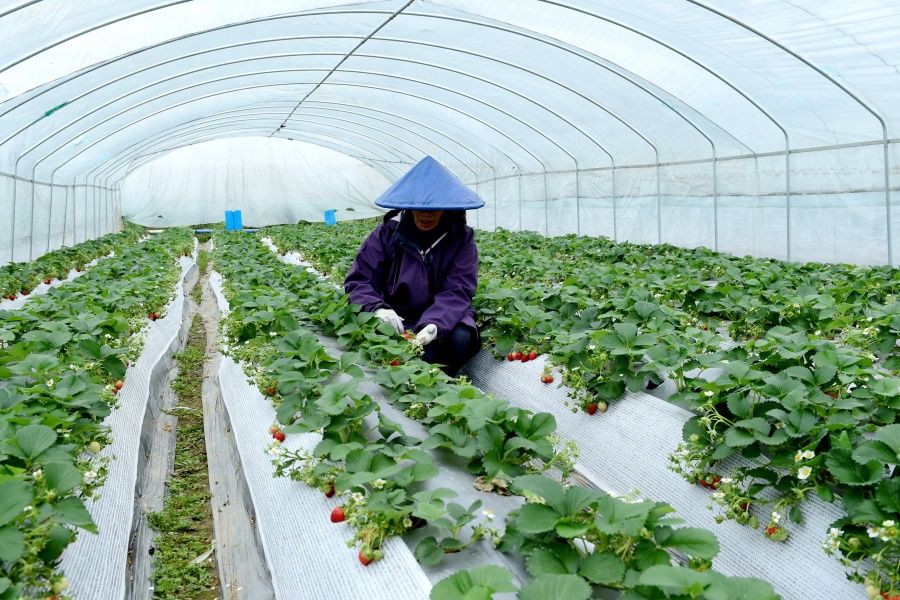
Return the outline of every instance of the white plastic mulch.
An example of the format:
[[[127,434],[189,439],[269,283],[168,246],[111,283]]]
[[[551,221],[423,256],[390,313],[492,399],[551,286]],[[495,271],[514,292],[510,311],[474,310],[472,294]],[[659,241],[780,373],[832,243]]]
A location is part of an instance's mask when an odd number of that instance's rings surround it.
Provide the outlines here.
[[[194,257],[180,257],[181,273],[175,296],[164,309],[164,317],[148,324],[144,347],[138,360],[128,368],[123,387],[117,397],[118,405],[104,423],[110,428],[112,442],[102,451],[101,456],[111,457],[108,475],[97,501],[87,501],[87,507],[99,529],[98,535],[81,531],[76,542],[67,547],[61,559],[61,569],[71,584],[67,593],[77,600],[114,600],[126,597],[129,542],[134,514],[136,489],[139,467],[143,459],[141,445],[146,413],[152,409],[148,402],[159,395],[172,354],[182,343],[182,316],[185,304],[184,281],[196,267]]]

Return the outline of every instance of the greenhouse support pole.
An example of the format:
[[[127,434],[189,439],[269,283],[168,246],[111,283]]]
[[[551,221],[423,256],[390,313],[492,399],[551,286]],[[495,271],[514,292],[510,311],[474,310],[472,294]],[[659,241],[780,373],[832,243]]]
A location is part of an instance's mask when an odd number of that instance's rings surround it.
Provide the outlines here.
[[[662,226],[661,211],[662,207],[661,200],[661,168],[658,155],[657,156],[656,174],[657,200],[657,234],[658,244],[662,244],[662,234],[661,236]]]
[[[545,165],[544,167],[543,177],[544,187],[545,209],[545,236],[549,236],[549,223],[548,200],[549,194],[548,177],[548,173]]]
[[[792,214],[791,207],[791,172],[790,149],[788,146],[785,151],[786,184],[786,231],[787,253],[787,261],[790,262],[792,257],[791,248],[791,239],[792,227],[791,218]]]
[[[29,227],[29,261],[34,261],[34,220],[36,187],[35,182],[35,177],[36,173],[33,166],[31,178],[30,218]]]
[[[497,217],[497,205],[498,201],[497,196],[497,179],[496,170],[491,166],[493,178],[492,191],[495,204],[495,232],[498,226]]]
[[[878,121],[882,129],[884,148],[885,190],[885,205],[888,265],[893,267],[892,234],[891,213],[890,166],[888,145],[889,141],[886,122],[882,115],[872,106],[861,98],[828,72],[798,53],[757,29],[735,17],[695,0],[687,0],[692,4],[711,12],[753,33],[797,59],[839,88],[868,112]],[[790,203],[790,190],[787,197]]]
[[[52,230],[51,226],[52,222],[52,211],[54,196],[54,186],[51,179],[50,186],[50,194],[49,198],[50,208],[50,215],[48,219],[47,237],[47,241],[45,249],[45,253],[49,253],[51,244],[51,234]]]
[[[614,165],[611,171],[611,183],[613,218],[613,240],[617,242],[618,241],[617,228],[617,208],[616,191],[615,174],[616,170]]]
[[[713,197],[714,219],[714,249],[717,253],[719,250],[719,232],[718,227],[719,223],[718,214],[718,195],[717,172],[717,157],[715,151],[714,151],[712,163],[713,175]]]
[[[579,236],[581,235],[580,203],[580,170],[576,168],[575,174],[576,204],[576,235]]]
[[[521,168],[517,176],[518,180],[519,199],[518,200],[518,231],[521,232],[523,223],[522,218],[523,196],[523,186]]]

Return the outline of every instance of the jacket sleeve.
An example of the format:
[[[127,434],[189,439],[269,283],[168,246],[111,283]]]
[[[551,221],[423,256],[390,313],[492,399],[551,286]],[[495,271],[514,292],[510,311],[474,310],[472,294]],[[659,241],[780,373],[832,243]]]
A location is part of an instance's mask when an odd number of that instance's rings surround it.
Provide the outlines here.
[[[477,287],[478,263],[478,254],[472,230],[467,228],[466,235],[466,240],[452,264],[451,271],[444,280],[443,288],[435,294],[433,303],[421,316],[415,328],[416,332],[429,323],[435,324],[438,329],[438,337],[442,336],[452,330],[464,317],[472,305],[472,301]]]
[[[360,249],[346,277],[343,288],[348,295],[351,303],[361,305],[364,311],[372,312],[386,305],[384,298],[383,284],[386,259],[386,243],[383,237],[386,233],[383,225],[379,225],[366,239]]]

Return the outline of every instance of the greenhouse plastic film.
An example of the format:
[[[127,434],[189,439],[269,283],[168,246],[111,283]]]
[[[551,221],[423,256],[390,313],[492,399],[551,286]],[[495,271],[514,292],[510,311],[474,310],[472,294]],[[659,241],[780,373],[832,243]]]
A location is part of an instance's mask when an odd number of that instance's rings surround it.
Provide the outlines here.
[[[341,599],[350,598],[383,598],[387,600],[426,599],[432,586],[405,544],[397,538],[388,539],[384,547],[385,558],[367,567],[360,564],[353,549],[347,547],[346,542],[352,535],[348,526],[332,524],[329,519],[330,509],[339,504],[338,498],[326,499],[319,491],[286,478],[273,478],[271,458],[264,450],[272,441],[267,428],[277,420],[271,402],[249,383],[241,367],[230,358],[223,357],[219,372],[221,391],[229,416],[241,461],[240,467],[248,484],[256,513],[258,530],[272,577],[273,587],[277,598]],[[321,439],[320,434],[290,434],[284,444],[286,448],[312,450]],[[214,273],[209,279],[220,308],[228,308],[221,289],[221,278]]]
[[[830,598],[864,598],[862,586],[847,581],[841,563],[823,553],[822,548],[830,524],[844,514],[837,505],[824,502],[814,495],[803,503],[804,524],[798,525],[781,520],[791,535],[786,543],[773,543],[760,532],[727,520],[720,525],[715,522],[715,512],[706,507],[712,503],[709,492],[690,484],[668,468],[668,457],[682,438],[682,425],[692,415],[685,410],[644,393],[629,393],[611,405],[606,414],[590,416],[581,409],[574,414],[564,404],[568,399],[565,387],[538,385],[544,359],[540,359],[524,365],[501,363],[482,350],[466,367],[466,372],[478,387],[523,408],[554,413],[561,436],[579,444],[580,456],[576,469],[600,488],[620,494],[626,494],[636,489],[640,495],[671,504],[688,525],[706,528],[716,533],[722,549],[714,561],[714,568],[728,575],[760,577],[772,583],[778,593],[793,600],[819,600],[826,589]]]
[[[70,592],[75,600],[120,599],[126,596],[128,551],[135,507],[135,498],[138,473],[142,459],[142,435],[148,403],[158,396],[168,368],[168,358],[181,341],[183,330],[182,316],[185,303],[184,282],[196,268],[193,258],[180,258],[182,270],[175,297],[164,309],[165,317],[150,324],[143,349],[137,361],[128,369],[124,386],[117,396],[118,406],[104,423],[110,428],[112,441],[100,454],[111,458],[107,480],[99,492],[100,499],[85,503],[99,530],[98,534],[80,532],[75,542],[66,548],[61,560],[61,568],[71,583]]]

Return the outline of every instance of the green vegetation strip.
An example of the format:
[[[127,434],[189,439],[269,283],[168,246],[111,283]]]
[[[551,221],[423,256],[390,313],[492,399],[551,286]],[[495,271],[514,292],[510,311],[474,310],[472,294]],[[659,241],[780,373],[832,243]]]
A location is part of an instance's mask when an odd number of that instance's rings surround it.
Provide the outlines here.
[[[848,568],[848,577],[890,598],[900,592],[900,481],[893,465],[900,463],[900,270],[883,267],[786,262],[718,254],[708,250],[616,243],[606,239],[569,236],[547,238],[530,232],[478,232],[480,259],[479,287],[474,302],[487,348],[511,361],[533,349],[546,353],[560,369],[573,401],[570,408],[592,414],[665,374],[677,384],[674,399],[697,414],[686,425],[681,443],[671,457],[672,469],[690,482],[709,488],[722,517],[758,529],[776,543],[789,537],[782,520],[803,521],[802,502],[812,494],[842,503],[847,515],[830,526],[824,551],[837,556]],[[328,228],[315,223],[266,229],[281,252],[298,251],[320,271],[342,280],[363,240],[377,223],[372,220]],[[721,375],[711,382],[696,374],[702,368],[719,368]],[[739,343],[725,351],[724,328]],[[747,466],[734,466],[736,455],[747,461]]]
[[[92,261],[137,243],[144,234],[145,228],[127,222],[122,232],[111,234],[48,253],[31,262],[11,263],[0,268],[0,297],[12,300],[20,294],[27,296],[42,281],[48,284],[55,279],[65,279],[72,269],[82,270]]]
[[[302,269],[281,262],[254,237],[217,233],[214,256],[232,310],[223,324],[227,354],[240,362],[262,392],[275,403],[280,424],[272,426],[275,474],[300,481],[344,502],[330,513],[332,522],[346,522],[356,533],[350,544],[360,546],[358,558],[364,566],[383,557],[382,541],[423,526],[437,535],[422,539],[414,552],[422,565],[438,565],[446,555],[462,551],[475,539],[489,540],[504,552],[523,556],[532,579],[519,592],[520,599],[553,598],[587,600],[597,586],[620,590],[631,600],[707,598],[721,600],[771,600],[777,597],[768,583],[754,579],[726,577],[709,568],[720,547],[712,531],[683,526],[666,503],[618,497],[576,485],[564,485],[542,474],[551,466],[559,466],[564,476],[571,469],[572,446],[557,443],[554,416],[517,409],[472,387],[464,378],[452,379],[417,357],[414,347],[371,314],[349,304],[344,292]],[[490,523],[493,515],[478,516],[479,501],[467,507],[449,501],[457,492],[444,488],[420,491],[422,482],[438,477],[438,467],[428,450],[445,449],[468,460],[476,490],[518,493],[527,503],[509,515],[503,533]],[[432,598],[490,598],[494,592],[511,591],[511,575],[500,567],[490,573],[461,572],[435,587]],[[363,375],[359,365],[370,367],[393,405],[429,429],[425,440],[409,436],[380,412],[379,405],[357,387]],[[278,444],[289,434],[320,431],[323,439],[311,453],[290,451]],[[345,352],[339,360],[328,355],[307,326],[336,339]],[[687,567],[674,564],[670,549],[690,557]],[[378,427],[370,428],[363,423],[368,415],[377,415]],[[334,380],[340,372],[351,376],[350,380]]]
[[[166,599],[212,599],[218,597],[218,584],[215,560],[208,558],[194,562],[197,558],[210,551],[213,544],[213,525],[210,504],[211,497],[208,478],[202,406],[202,386],[206,339],[202,319],[197,315],[193,320],[185,350],[175,356],[180,371],[172,386],[179,399],[179,404],[173,411],[177,416],[177,437],[174,470],[169,486],[169,494],[163,510],[148,516],[149,524],[160,533],[155,542],[155,563],[152,577],[155,597]]]

